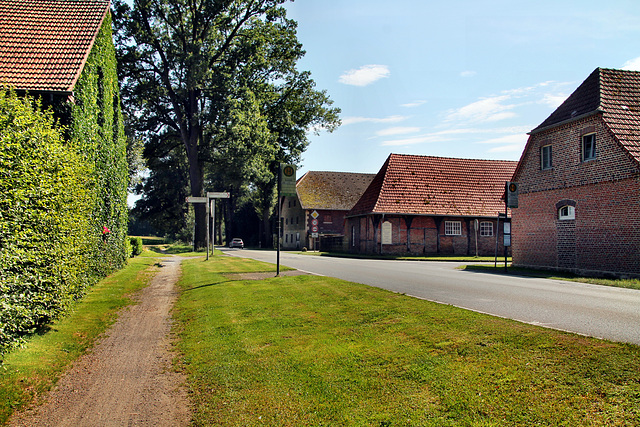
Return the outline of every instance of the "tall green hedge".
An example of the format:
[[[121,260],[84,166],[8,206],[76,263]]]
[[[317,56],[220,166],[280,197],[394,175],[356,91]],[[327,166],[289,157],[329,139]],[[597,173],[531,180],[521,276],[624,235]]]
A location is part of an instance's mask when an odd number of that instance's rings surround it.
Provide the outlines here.
[[[39,105],[29,98],[17,98],[15,93],[2,90],[0,96],[0,345],[5,345],[24,333],[29,332],[63,312],[74,298],[81,293],[85,285],[84,256],[88,248],[87,235],[91,207],[86,203],[90,177],[80,156],[66,148],[59,130],[55,127],[52,114],[40,112]]]
[[[86,287],[125,264],[128,256],[127,223],[128,219],[127,198],[128,170],[126,159],[126,146],[117,80],[115,52],[112,40],[111,19],[108,15],[100,30],[82,73],[74,87],[74,98],[53,112],[42,112],[38,102],[29,97],[18,97],[14,92],[0,89],[0,353],[25,335],[63,313],[73,300],[81,296]],[[57,129],[53,116],[70,125],[64,129]]]

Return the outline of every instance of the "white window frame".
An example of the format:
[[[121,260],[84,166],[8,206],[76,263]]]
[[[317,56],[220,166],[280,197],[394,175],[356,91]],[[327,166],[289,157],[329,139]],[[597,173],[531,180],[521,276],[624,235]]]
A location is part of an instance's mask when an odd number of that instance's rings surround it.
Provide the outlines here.
[[[484,221],[480,223],[480,236],[486,237],[493,236],[493,223],[489,221]]]
[[[549,144],[541,147],[541,169],[544,170],[552,169],[553,167],[552,146],[553,145]]]
[[[445,235],[450,236],[457,236],[462,235],[462,222],[460,221],[445,221]]]
[[[597,154],[596,135],[595,133],[590,133],[588,134],[582,135],[581,139],[582,151],[582,158],[583,162],[592,160],[596,159]],[[587,140],[590,140],[590,150],[587,150]]]
[[[566,205],[561,207],[558,211],[558,219],[561,220],[575,220],[575,207],[570,205]]]

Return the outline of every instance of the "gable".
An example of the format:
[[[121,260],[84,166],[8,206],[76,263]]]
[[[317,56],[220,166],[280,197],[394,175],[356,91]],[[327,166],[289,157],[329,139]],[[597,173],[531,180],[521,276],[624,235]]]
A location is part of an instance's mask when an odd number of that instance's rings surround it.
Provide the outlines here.
[[[300,203],[303,209],[336,210],[349,211],[361,196],[370,183],[374,176],[373,174],[334,172],[310,171],[298,180],[296,187],[297,192]]]
[[[453,216],[495,216],[505,208],[502,199],[505,182],[511,178],[517,163],[512,161],[462,159],[425,156],[391,154],[369,187],[348,215],[352,216],[381,213],[394,214],[430,215]]]
[[[72,91],[93,45],[96,36],[109,9],[109,2],[101,0],[0,0],[0,83],[11,86],[18,90],[68,92]]]

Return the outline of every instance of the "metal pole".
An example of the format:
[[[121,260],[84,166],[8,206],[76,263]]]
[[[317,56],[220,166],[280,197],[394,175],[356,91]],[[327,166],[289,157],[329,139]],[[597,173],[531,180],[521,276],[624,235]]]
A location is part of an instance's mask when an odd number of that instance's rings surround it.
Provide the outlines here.
[[[210,226],[209,228],[210,214],[209,203],[206,203],[206,219],[207,217],[206,226],[207,243],[206,252],[206,260],[209,260],[209,255],[210,235]]]
[[[281,166],[278,177],[278,181],[277,212],[277,219],[278,223],[277,232],[277,264],[276,277],[278,277],[280,272],[280,247],[281,225],[281,208],[280,204],[281,180]]]
[[[496,235],[496,242],[495,246],[494,263],[494,268],[497,268],[497,251],[498,247],[499,231],[500,230],[499,223],[500,215],[499,213],[497,218]]]
[[[212,226],[211,235],[211,256],[215,256],[216,244],[216,199],[210,199],[211,207],[211,222]]]
[[[508,270],[507,263],[507,246],[503,244],[504,248],[505,268],[505,272],[509,271]],[[505,219],[504,223],[506,227],[507,221],[508,210],[507,203],[507,199],[505,196]],[[504,232],[503,234],[503,239],[504,237]]]

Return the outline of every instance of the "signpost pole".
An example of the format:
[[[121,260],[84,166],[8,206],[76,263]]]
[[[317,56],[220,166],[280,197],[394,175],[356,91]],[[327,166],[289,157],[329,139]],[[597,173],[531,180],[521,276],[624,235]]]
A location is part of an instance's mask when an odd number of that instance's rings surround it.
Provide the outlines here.
[[[210,207],[207,199],[206,208],[206,216],[207,220],[206,222],[207,244],[206,253],[207,251],[206,260],[209,260],[209,255],[210,235],[210,228],[209,224],[210,218]]]
[[[281,184],[282,178],[281,167],[280,172],[278,176],[277,195],[277,219],[278,223],[277,230],[277,264],[276,277],[278,277],[280,273],[280,247],[281,225],[282,221],[281,220]]]
[[[215,203],[216,199],[212,198],[211,200],[210,198],[211,208],[212,225],[211,240],[211,253],[212,257],[214,255],[215,247]]]

